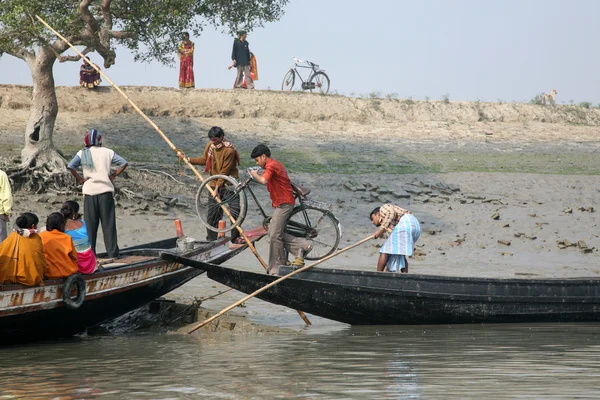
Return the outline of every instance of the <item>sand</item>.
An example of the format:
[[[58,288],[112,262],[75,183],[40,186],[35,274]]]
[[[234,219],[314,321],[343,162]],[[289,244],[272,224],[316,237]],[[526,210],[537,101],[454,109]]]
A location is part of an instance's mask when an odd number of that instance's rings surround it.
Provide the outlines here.
[[[370,210],[388,200],[412,211],[422,223],[423,233],[418,242],[419,255],[410,260],[410,272],[416,274],[528,278],[551,277],[595,277],[600,275],[598,212],[600,208],[600,110],[571,106],[546,107],[527,104],[449,102],[421,102],[392,98],[352,98],[266,91],[199,90],[185,91],[146,87],[125,89],[130,97],[155,120],[176,146],[193,156],[199,154],[206,142],[206,130],[214,124],[223,127],[242,155],[243,167],[252,166],[248,152],[260,141],[272,147],[274,157],[285,163],[293,180],[312,188],[312,199],[330,204],[343,229],[342,247],[355,243],[375,231],[368,218]],[[182,219],[186,235],[201,239],[206,235],[192,205],[197,183],[188,170],[182,177],[174,154],[153,129],[112,90],[104,88],[96,93],[67,86],[58,90],[60,112],[56,124],[55,143],[68,158],[80,147],[83,132],[92,126],[105,133],[105,143],[132,163],[128,175],[117,178],[117,185],[143,197],[119,195],[117,221],[121,248],[175,235],[173,219]],[[7,160],[17,155],[22,145],[31,88],[6,85],[0,87],[0,149]],[[374,270],[381,240],[375,240],[325,263],[323,267]],[[48,193],[37,197],[17,192],[14,213],[34,211],[43,219],[69,196]],[[216,292],[219,288],[202,277],[176,292],[178,296],[190,298]],[[231,260],[228,265],[256,270],[262,269],[250,251]],[[178,197],[178,204],[170,207],[155,196]],[[257,247],[262,257],[268,258],[268,242],[265,238]],[[564,246],[565,239],[572,244],[584,240],[588,253],[578,246]],[[262,187],[260,201],[270,209],[266,191]],[[244,225],[248,228],[259,222],[254,216]]]

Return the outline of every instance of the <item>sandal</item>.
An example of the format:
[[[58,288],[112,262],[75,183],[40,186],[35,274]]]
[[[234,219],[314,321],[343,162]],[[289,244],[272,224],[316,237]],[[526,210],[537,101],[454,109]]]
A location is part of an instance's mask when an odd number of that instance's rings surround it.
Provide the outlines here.
[[[294,266],[302,267],[305,265],[304,258],[302,257],[297,257],[292,261],[291,265]]]

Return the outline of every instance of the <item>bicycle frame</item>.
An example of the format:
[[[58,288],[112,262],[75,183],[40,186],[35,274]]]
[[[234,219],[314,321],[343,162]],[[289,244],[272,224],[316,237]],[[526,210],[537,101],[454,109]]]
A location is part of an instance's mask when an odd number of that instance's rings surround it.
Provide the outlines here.
[[[294,72],[300,79],[302,83],[309,82],[311,78],[316,72],[323,71],[323,70],[316,68],[319,66],[311,62],[307,61],[305,61],[295,60],[294,66],[291,68]],[[310,69],[312,71],[311,72],[306,80],[303,79],[299,71],[298,72],[298,68]],[[300,62],[305,62],[310,64],[308,65],[300,65]]]
[[[305,203],[306,199],[294,191],[294,198],[299,200],[299,205],[293,208],[301,208],[305,223],[304,225],[294,221],[288,221],[286,228],[286,232],[294,236],[304,238],[313,238],[318,235],[317,228],[325,217],[325,213],[313,227],[306,211]],[[263,217],[263,225],[270,220],[271,216],[267,215],[264,209],[260,203],[250,185],[252,178],[248,177],[237,186],[233,191],[237,194],[243,190],[249,192],[258,208],[260,213]]]

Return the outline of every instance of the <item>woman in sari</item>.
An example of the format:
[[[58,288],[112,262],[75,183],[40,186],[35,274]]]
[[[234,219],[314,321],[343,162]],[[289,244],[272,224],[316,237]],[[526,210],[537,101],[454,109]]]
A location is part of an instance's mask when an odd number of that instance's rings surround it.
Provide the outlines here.
[[[84,61],[80,68],[80,86],[85,87],[83,88],[93,89],[100,85],[102,81],[100,77],[100,73],[97,71],[84,59]]]
[[[47,265],[44,275],[48,279],[58,279],[65,278],[77,273],[78,269],[77,261],[78,259],[72,239],[69,235],[64,232],[65,226],[65,217],[59,212],[54,212],[47,217],[46,226],[46,231],[39,233],[42,239]]]
[[[179,87],[182,88],[195,88],[193,65],[194,43],[189,40],[189,33],[185,32],[183,34],[183,41],[179,44],[178,49],[178,55],[180,62]]]
[[[0,284],[6,284],[17,283],[29,286],[35,286],[42,283],[45,270],[47,266],[41,237],[37,232],[38,217],[32,213],[25,213],[17,218],[13,232],[0,245]]]
[[[65,233],[71,236],[77,253],[78,259],[77,263],[79,272],[83,274],[91,274],[95,272],[97,268],[96,256],[91,247],[85,221],[81,219],[81,215],[79,213],[79,204],[74,201],[66,201],[62,206],[61,213],[66,217]]]

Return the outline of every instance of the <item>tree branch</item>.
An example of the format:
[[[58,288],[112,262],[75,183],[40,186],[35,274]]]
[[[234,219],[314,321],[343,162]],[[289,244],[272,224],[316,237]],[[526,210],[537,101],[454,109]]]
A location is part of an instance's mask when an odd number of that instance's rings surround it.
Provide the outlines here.
[[[103,24],[104,28],[108,31],[111,31],[113,26],[113,17],[110,9],[112,1],[113,0],[103,0],[102,3],[101,7],[103,20]]]
[[[74,61],[79,61],[83,58],[82,57],[78,55],[72,55],[68,56],[59,56],[58,59],[60,63]],[[86,55],[94,50],[90,47],[86,47],[83,51],[80,52],[84,55]]]
[[[111,31],[110,33],[113,38],[120,39],[130,39],[135,37],[135,34],[131,32],[121,31]]]
[[[89,7],[93,0],[81,0],[79,6],[79,13],[81,14],[82,18],[88,27],[92,32],[98,32],[99,28],[98,24],[94,17],[89,10]]]

